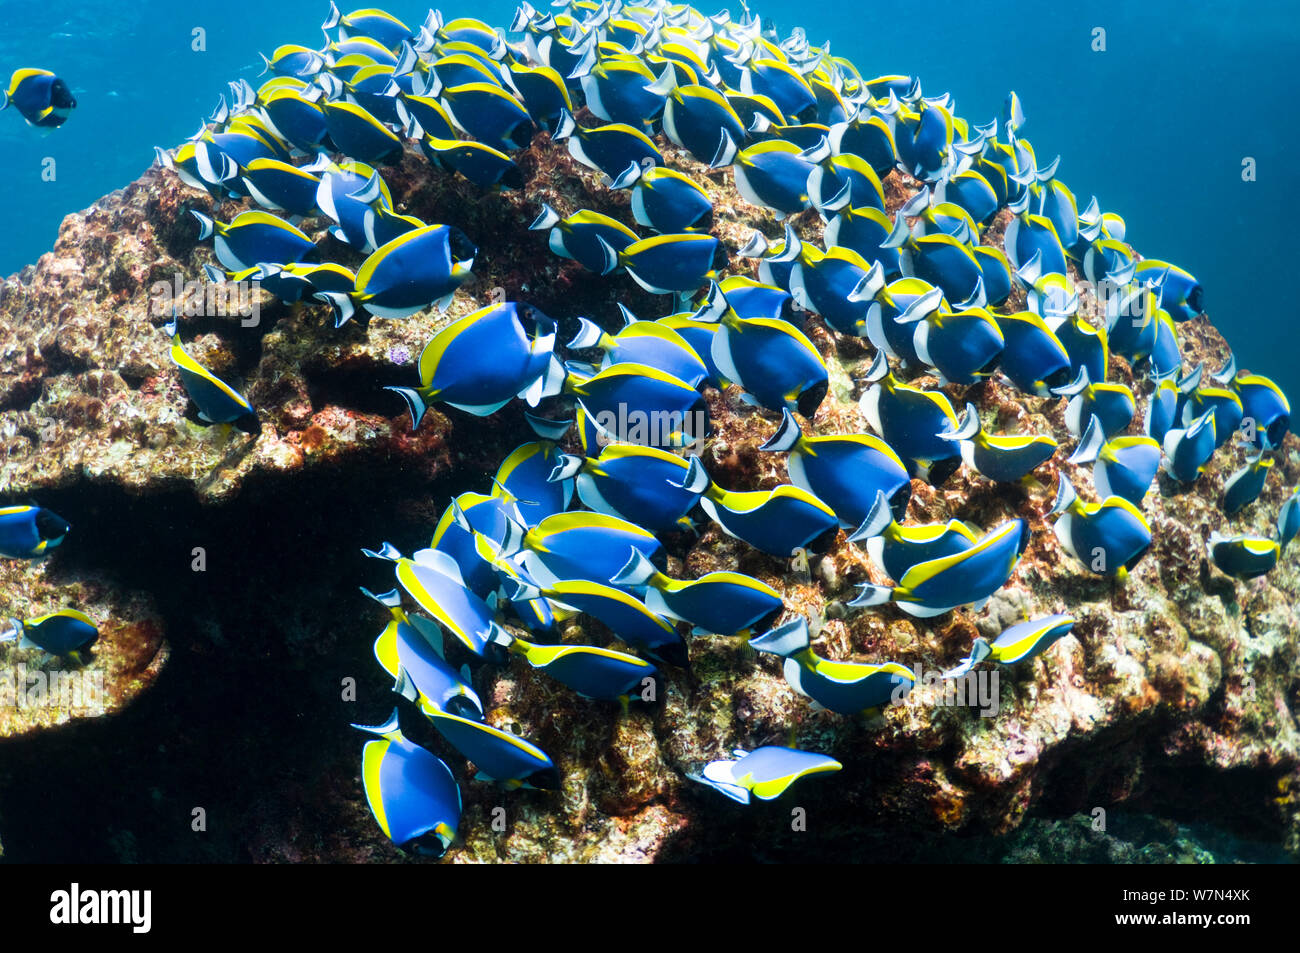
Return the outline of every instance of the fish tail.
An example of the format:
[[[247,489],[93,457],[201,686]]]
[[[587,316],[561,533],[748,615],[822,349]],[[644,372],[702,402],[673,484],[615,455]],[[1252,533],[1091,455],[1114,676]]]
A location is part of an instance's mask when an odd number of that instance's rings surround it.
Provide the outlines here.
[[[858,528],[849,537],[849,542],[861,542],[881,535],[895,520],[887,498],[883,491],[878,491],[874,502],[868,514]]]
[[[200,229],[199,240],[205,240],[209,238],[213,235],[215,227],[215,221],[205,214],[197,210],[191,209],[191,213],[198,221],[200,225]]]
[[[783,409],[783,415],[781,424],[775,434],[759,447],[759,451],[778,452],[789,451],[794,449],[803,438],[802,432],[797,422],[788,409]]]
[[[424,399],[415,389],[395,386],[389,386],[384,389],[397,393],[406,401],[412,420],[412,430],[417,430],[423,417],[427,411],[427,406]]]
[[[611,584],[618,586],[643,586],[650,585],[659,572],[646,556],[640,551],[633,548],[629,560],[610,580]]]
[[[322,30],[327,30],[332,29],[338,25],[341,19],[341,14],[336,4],[331,0],[329,13],[321,26]]]
[[[691,455],[687,469],[682,482],[667,481],[672,485],[696,494],[705,494],[712,483],[698,455]]]
[[[772,629],[763,635],[750,640],[748,644],[758,651],[785,657],[792,657],[810,648],[810,635],[806,618],[800,616],[794,620]]]
[[[893,600],[894,590],[890,587],[864,583],[859,586],[860,594],[850,601],[846,605],[856,608],[878,606]]]
[[[312,296],[317,300],[324,301],[330,305],[334,315],[336,328],[346,324],[355,314],[355,306],[350,295],[340,292],[321,291]]]
[[[370,726],[354,723],[350,724],[353,728],[376,735],[391,741],[401,741],[403,738],[400,727],[399,710],[395,707],[387,721],[380,725]]]
[[[371,550],[363,548],[361,552],[368,557],[396,561],[403,558],[402,553],[398,550],[389,542],[384,542],[378,551]]]

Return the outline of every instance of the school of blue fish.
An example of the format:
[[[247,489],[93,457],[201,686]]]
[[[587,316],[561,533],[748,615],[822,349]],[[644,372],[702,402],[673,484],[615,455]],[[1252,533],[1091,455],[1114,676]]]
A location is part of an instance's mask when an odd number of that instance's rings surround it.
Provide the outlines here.
[[[832,661],[812,648],[817,621],[791,614],[777,589],[740,571],[673,579],[661,536],[694,529],[703,517],[755,550],[784,559],[826,550],[841,529],[864,548],[882,581],[861,583],[850,609],[888,605],[918,618],[981,607],[1008,582],[1031,541],[1029,512],[992,527],[906,521],[914,479],[941,485],[961,467],[994,484],[1026,484],[1072,440],[1071,464],[1090,464],[1098,502],[1089,502],[1061,472],[1050,517],[1059,544],[1087,573],[1123,579],[1153,545],[1143,501],[1162,472],[1173,484],[1194,484],[1215,456],[1252,448],[1221,501],[1225,518],[1247,511],[1261,494],[1289,425],[1289,401],[1268,377],[1184,364],[1178,326],[1205,313],[1204,289],[1184,268],[1133,252],[1121,216],[1078,199],[1021,134],[1026,118],[1014,92],[999,117],[978,126],[957,115],[951,95],[926,96],[914,76],[868,76],[797,29],[784,37],[753,13],[705,15],[684,4],[567,1],[543,12],[523,2],[508,30],[435,12],[413,27],[380,10],[328,11],[323,47],[283,46],[264,57],[269,77],[258,88],[237,81],[193,139],[157,157],[189,186],[249,205],[227,223],[194,211],[196,236],[212,244],[211,280],[255,280],[283,301],[327,304],[336,324],[447,308],[474,270],[477,236],[398,212],[381,169],[412,149],[426,157],[431,174],[463,177],[486,196],[527,186],[518,155],[546,139],[629,198],[630,220],[537,202],[531,228],[550,254],[575,262],[595,280],[622,274],[665,302],[662,314],[637,316],[625,307],[617,330],[584,315],[549,315],[525,301],[497,301],[450,322],[425,347],[412,384],[394,387],[417,427],[435,404],[485,418],[518,401],[538,438],[513,450],[486,485],[452,498],[425,547],[407,555],[383,540],[363,552],[393,568],[393,589],[368,595],[387,612],[373,653],[399,693],[484,780],[510,788],[558,788],[563,771],[535,742],[489,722],[474,685],[479,664],[534,668],[580,696],[626,708],[658,699],[665,669],[689,666],[691,641],[706,634],[745,638],[758,654],[778,656],[787,683],[815,706],[848,716],[899,702],[916,680],[901,660]],[[462,805],[455,770],[403,734],[397,710],[363,746],[363,788],[377,823],[395,845],[439,856],[456,840]],[[790,481],[770,489],[718,486],[699,455],[710,430],[705,389],[724,389],[777,426],[761,451],[782,457]],[[778,797],[800,778],[842,768],[830,755],[769,745],[711,762],[689,776],[741,803]],[[860,402],[862,432],[818,433],[812,424],[831,384],[826,362],[808,332],[864,338],[876,351]],[[939,387],[975,385],[995,377],[1025,394],[1062,402],[1066,433],[1002,433],[971,397],[957,408]],[[1216,570],[1244,580],[1268,573],[1300,530],[1300,493],[1280,510],[1274,537],[1213,533],[1205,549]],[[202,422],[261,431],[250,400],[187,354],[177,321],[166,328],[183,382]],[[1007,666],[1039,654],[1069,633],[1075,619],[1063,611],[976,641],[950,678],[987,661]],[[745,203],[770,212],[781,234],[757,233],[733,255],[714,233],[714,203],[700,171],[727,174]],[[51,517],[0,513],[6,556],[57,543]],[[329,260],[297,225],[318,216],[365,260],[355,271]],[[562,624],[579,615],[605,626],[621,647],[559,642]],[[885,203],[889,178],[916,191],[891,217]],[[1139,392],[1112,378],[1116,357],[1133,367]],[[560,320],[578,319],[579,334],[561,342]],[[17,624],[34,641],[49,619]],[[1105,323],[1088,320],[1087,296],[1096,298]],[[820,219],[821,247],[799,236]],[[575,425],[580,455],[560,446]]]

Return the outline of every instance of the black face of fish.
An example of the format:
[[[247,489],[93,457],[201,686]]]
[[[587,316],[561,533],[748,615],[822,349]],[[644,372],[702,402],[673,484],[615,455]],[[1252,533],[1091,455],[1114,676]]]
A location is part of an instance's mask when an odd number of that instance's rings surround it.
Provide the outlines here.
[[[720,240],[716,246],[712,260],[712,267],[716,272],[724,269],[729,265],[731,251]]]
[[[900,523],[904,521],[911,490],[910,481],[901,486],[893,495],[889,501],[890,508],[896,520]]]
[[[66,83],[61,79],[55,79],[51,87],[51,106],[57,109],[71,109],[76,107],[77,103]]]
[[[1204,291],[1203,287],[1198,284],[1192,290],[1188,296],[1187,301],[1188,305],[1193,312],[1197,314],[1201,314],[1205,312]]]
[[[537,131],[535,126],[530,123],[525,122],[521,122],[512,131],[509,138],[512,143],[519,148],[528,148]]]
[[[36,527],[42,540],[58,539],[64,536],[70,531],[70,524],[61,517],[47,509],[39,509],[35,519]]]
[[[797,411],[806,418],[812,419],[818,407],[826,395],[828,388],[828,382],[823,381],[801,393],[797,401]]]
[[[658,646],[654,649],[652,654],[668,664],[683,668],[690,668],[687,645],[683,642],[676,642]]]
[[[931,486],[939,487],[960,468],[962,461],[960,455],[948,459],[935,462],[931,467],[928,476],[928,481]]]
[[[445,704],[445,710],[450,714],[470,719],[476,720],[481,717],[480,711],[470,699],[464,696],[456,696]],[[491,643],[485,647],[484,657],[490,660],[496,657],[496,653],[488,650],[498,650],[506,656],[494,664],[505,664],[508,659],[508,650],[501,646]]]
[[[525,184],[525,178],[521,169],[517,165],[510,167],[504,172],[499,181],[502,186],[509,189],[522,189]]]
[[[477,253],[477,248],[464,232],[453,226],[449,226],[449,246],[454,261],[466,261],[474,258]]]
[[[401,845],[399,849],[424,857],[439,858],[445,854],[446,850],[440,838],[433,832],[428,832]]]
[[[234,426],[242,432],[255,436],[260,435],[262,430],[260,420],[255,413],[248,413],[234,421]]]
[[[528,784],[535,788],[546,790],[559,790],[561,785],[561,779],[557,768],[552,767],[536,772],[526,779]]]
[[[815,555],[821,555],[829,551],[837,536],[839,530],[837,525],[829,528],[821,534],[808,543],[806,547],[807,551]]]

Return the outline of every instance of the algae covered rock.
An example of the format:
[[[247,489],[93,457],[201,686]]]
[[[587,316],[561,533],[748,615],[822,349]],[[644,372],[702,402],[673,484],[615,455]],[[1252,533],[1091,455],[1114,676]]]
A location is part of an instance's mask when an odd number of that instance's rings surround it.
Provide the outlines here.
[[[98,621],[105,702],[95,726],[70,725],[57,708],[0,709],[0,738],[12,756],[0,773],[0,837],[17,857],[36,858],[41,848],[13,830],[37,780],[65,777],[74,758],[107,772],[106,745],[128,760],[105,784],[105,803],[51,850],[103,859],[386,861],[399,858],[367,813],[353,722],[375,724],[395,699],[370,649],[385,620],[355,587],[389,588],[392,577],[358,551],[390,539],[406,553],[425,547],[454,494],[489,491],[498,463],[531,435],[520,400],[485,418],[436,403],[416,430],[391,386],[415,386],[419,352],[436,332],[494,300],[525,300],[557,320],[563,342],[583,316],[614,330],[620,305],[647,319],[696,306],[649,293],[626,273],[600,276],[554,254],[532,224],[543,202],[563,216],[584,208],[630,223],[631,203],[543,130],[514,155],[522,186],[493,192],[433,164],[413,142],[380,168],[399,213],[459,227],[477,246],[472,275],[443,313],[428,308],[402,320],[355,320],[338,328],[325,302],[283,303],[261,289],[229,306],[203,274],[213,257],[190,211],[228,221],[254,202],[213,196],[160,167],[64,222],[54,249],[0,288],[0,488],[8,499],[40,499],[67,515],[75,532],[42,564],[0,564],[15,617],[74,603]],[[995,484],[964,467],[937,486],[913,479],[907,521],[1029,522],[1030,542],[1008,584],[984,607],[917,619],[892,607],[849,609],[857,584],[888,581],[844,531],[825,552],[793,561],[762,554],[700,517],[697,532],[666,535],[670,574],[686,579],[724,568],[747,573],[781,592],[788,613],[813,619],[817,654],[836,660],[898,661],[916,672],[917,686],[901,703],[853,718],[815,709],[788,685],[779,659],[757,653],[740,637],[691,637],[689,669],[667,667],[653,700],[619,706],[581,698],[523,663],[475,665],[472,678],[488,721],[541,745],[561,770],[559,791],[509,791],[472,779],[464,761],[408,708],[404,728],[453,766],[465,804],[450,862],[640,862],[703,859],[901,859],[883,831],[1009,836],[1009,860],[1055,859],[1014,838],[1028,825],[1085,859],[1198,860],[1201,848],[1185,831],[1171,856],[1146,856],[1142,830],[1104,843],[1067,818],[1117,806],[1209,804],[1224,822],[1300,853],[1299,568],[1293,546],[1264,578],[1237,582],[1208,563],[1204,539],[1230,525],[1221,507],[1225,479],[1246,461],[1246,449],[1229,442],[1191,485],[1161,475],[1143,505],[1154,543],[1126,580],[1096,577],[1068,555],[1053,533],[1051,510],[1059,473],[1092,498],[1091,476],[1060,453],[1020,484]],[[775,244],[788,224],[803,241],[820,247],[826,224],[813,208],[784,220],[742,198],[732,170],[712,168],[658,135],[665,164],[698,182],[714,206],[711,232],[729,256],[722,275],[757,275],[756,261],[737,254],[756,230]],[[769,489],[789,480],[784,455],[759,451],[781,422],[731,388],[705,392],[713,431],[700,456],[713,481],[730,489]],[[782,801],[741,808],[687,777],[733,749],[787,743],[835,756],[844,770],[803,784]],[[807,426],[818,435],[866,431],[859,403],[875,348],[810,318],[806,335],[828,366],[829,390]],[[970,401],[999,433],[1052,433],[1066,445],[1065,399],[1023,393],[998,376],[964,387],[922,371],[909,383],[942,391],[958,409]],[[177,306],[190,354],[248,397],[263,422],[256,438],[201,424],[181,382],[162,329]],[[965,697],[938,677],[1009,624],[1062,611],[1075,617],[1072,633],[1040,656],[1009,667],[985,666]],[[1300,476],[1300,440],[1283,442],[1264,493],[1231,527],[1264,536]],[[1184,366],[1220,367],[1230,350],[1207,314],[1177,325]],[[356,268],[365,256],[336,239],[320,214],[299,223],[324,259]],[[900,168],[884,178],[885,214],[891,219],[926,183]],[[1131,387],[1143,409],[1155,383],[1116,354],[1108,378]],[[1083,319],[1104,325],[1102,307],[1071,260]],[[581,618],[565,639],[609,643],[616,634]],[[997,248],[1014,215],[1003,208],[981,238]],[[552,417],[572,409],[561,397],[541,406]],[[190,821],[199,806],[210,824],[200,835]],[[583,453],[572,431],[561,449]],[[0,645],[0,667],[20,658]],[[1018,288],[1003,310],[1025,306]]]

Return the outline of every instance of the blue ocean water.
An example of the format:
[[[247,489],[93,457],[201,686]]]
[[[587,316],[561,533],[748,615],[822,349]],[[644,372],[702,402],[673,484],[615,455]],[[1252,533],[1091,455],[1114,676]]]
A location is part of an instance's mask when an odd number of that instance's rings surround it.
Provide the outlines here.
[[[1171,260],[1195,274],[1206,288],[1208,310],[1238,352],[1241,365],[1276,378],[1290,394],[1300,398],[1300,332],[1288,306],[1295,240],[1286,211],[1300,199],[1300,180],[1292,173],[1300,132],[1290,115],[1296,86],[1292,61],[1300,46],[1300,16],[1287,0],[1260,0],[1247,6],[1220,0],[1191,5],[1165,0],[1136,3],[1107,0],[1076,8],[1017,0],[937,0],[917,9],[839,0],[810,4],[773,0],[752,8],[784,29],[802,25],[814,43],[830,39],[833,51],[852,58],[864,74],[909,73],[919,76],[928,95],[951,91],[959,114],[980,123],[996,115],[1009,89],[1019,92],[1029,121],[1023,130],[1042,162],[1061,153],[1060,177],[1085,204],[1090,194],[1128,221],[1128,238],[1143,255]],[[284,43],[319,44],[327,4],[318,0],[120,3],[89,0],[38,5],[0,0],[0,73],[31,65],[50,69],[67,78],[80,104],[69,123],[46,137],[27,127],[13,111],[0,113],[0,170],[6,185],[6,226],[0,234],[0,274],[13,273],[51,247],[62,218],[134,179],[152,160],[152,145],[173,145],[195,131],[231,78],[255,80],[262,67],[257,55]],[[507,26],[516,4],[505,0],[446,5],[446,16],[469,15]],[[428,6],[402,0],[386,7],[412,24],[421,21]],[[1255,159],[1256,181],[1243,181],[1243,160]],[[41,178],[47,156],[56,162],[54,182]],[[194,29],[204,30],[203,51],[194,50]]]

